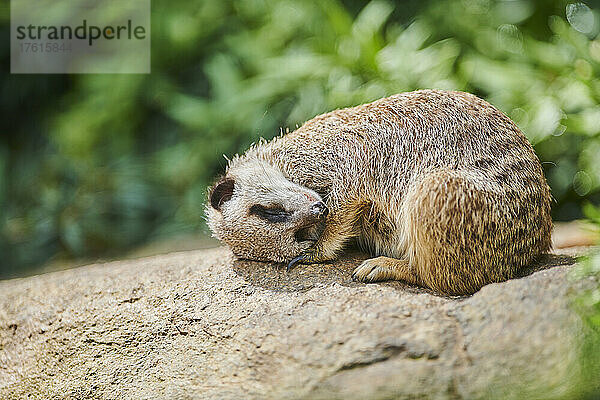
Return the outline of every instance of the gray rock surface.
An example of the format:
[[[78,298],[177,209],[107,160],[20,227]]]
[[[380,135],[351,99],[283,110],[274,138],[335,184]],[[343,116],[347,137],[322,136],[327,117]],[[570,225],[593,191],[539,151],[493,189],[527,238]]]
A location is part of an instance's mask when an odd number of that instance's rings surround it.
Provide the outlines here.
[[[94,265],[22,279],[0,281],[0,398],[101,398],[105,399],[270,398],[329,398],[352,399],[377,398],[543,398],[569,396],[576,381],[580,320],[569,306],[570,293],[577,290],[566,276],[575,259],[564,255],[548,255],[521,278],[487,286],[468,298],[448,298],[397,282],[365,285],[349,281],[351,272],[362,257],[355,253],[332,265],[301,266],[286,274],[281,266],[237,261],[223,248]]]

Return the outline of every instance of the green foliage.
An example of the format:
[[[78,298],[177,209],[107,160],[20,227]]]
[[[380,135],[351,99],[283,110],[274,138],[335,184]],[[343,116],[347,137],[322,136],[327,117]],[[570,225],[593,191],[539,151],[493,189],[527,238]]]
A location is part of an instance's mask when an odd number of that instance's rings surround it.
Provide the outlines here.
[[[37,265],[54,256],[83,257],[121,251],[153,238],[202,229],[205,188],[226,165],[222,154],[233,155],[261,137],[271,138],[287,127],[292,128],[315,115],[339,107],[351,106],[399,92],[421,88],[469,90],[489,100],[515,120],[533,142],[545,168],[555,198],[554,217],[563,220],[581,216],[581,202],[600,200],[600,81],[599,13],[585,8],[574,9],[561,0],[387,2],[378,0],[367,3],[354,2],[294,0],[153,0],[152,5],[152,75],[19,76],[3,74],[0,102],[6,115],[0,141],[0,252],[3,256],[0,274],[14,274],[27,265]],[[8,65],[8,45],[0,50],[4,65]],[[8,14],[2,13],[2,30],[8,28]]]
[[[582,295],[577,301],[577,306],[588,326],[600,337],[600,249],[596,249],[591,255],[581,262],[573,272],[572,277],[575,279],[588,279],[596,281],[596,285]],[[600,231],[600,207],[596,207],[588,203],[584,205],[584,210],[588,219],[597,230]]]
[[[597,207],[590,203],[585,203],[583,206],[583,210],[586,217],[594,224],[599,228],[600,228],[600,207]]]
[[[572,271],[571,276],[572,280],[585,280],[588,288],[579,293],[574,300],[573,306],[580,316],[582,323],[582,331],[579,360],[581,369],[581,390],[583,398],[596,398],[600,392],[600,342],[600,247],[579,263],[576,269]],[[596,229],[600,232],[600,208],[588,203],[583,206],[585,214]]]

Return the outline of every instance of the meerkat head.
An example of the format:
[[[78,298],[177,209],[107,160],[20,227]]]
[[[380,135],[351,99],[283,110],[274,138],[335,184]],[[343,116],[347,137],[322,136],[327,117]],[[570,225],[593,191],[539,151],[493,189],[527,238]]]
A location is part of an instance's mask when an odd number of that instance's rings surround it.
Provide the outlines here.
[[[319,194],[307,188],[291,182],[278,170],[266,162],[255,159],[238,161],[229,166],[227,173],[209,191],[209,197],[206,209],[208,224],[215,237],[227,244],[238,258],[263,261],[287,262],[309,248],[320,236],[328,210]]]

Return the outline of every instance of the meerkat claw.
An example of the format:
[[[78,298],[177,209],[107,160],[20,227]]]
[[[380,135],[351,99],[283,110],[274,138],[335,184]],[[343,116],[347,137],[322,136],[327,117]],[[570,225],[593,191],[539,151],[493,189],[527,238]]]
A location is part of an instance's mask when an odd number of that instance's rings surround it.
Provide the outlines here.
[[[286,272],[288,272],[297,264],[305,260],[306,257],[305,254],[302,254],[294,258],[288,263],[286,268]]]
[[[285,271],[290,271],[296,264],[301,263],[308,264],[317,263],[323,260],[319,256],[320,253],[314,249],[309,249],[308,251],[292,259],[288,264]]]

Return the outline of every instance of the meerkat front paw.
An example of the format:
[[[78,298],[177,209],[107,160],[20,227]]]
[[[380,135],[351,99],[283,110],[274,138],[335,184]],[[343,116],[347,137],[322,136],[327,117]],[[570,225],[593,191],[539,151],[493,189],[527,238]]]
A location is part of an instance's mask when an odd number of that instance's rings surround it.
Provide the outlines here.
[[[415,283],[415,278],[410,272],[410,268],[407,260],[401,259],[396,259],[382,256],[365,260],[355,269],[352,275],[352,280],[368,283],[389,280],[403,280],[411,283]]]
[[[295,265],[300,263],[305,264],[312,264],[325,262],[330,260],[326,257],[325,257],[323,253],[318,246],[313,246],[298,256],[294,258],[288,263],[287,268],[288,271],[292,269]]]
[[[300,263],[305,264],[311,264],[319,262],[319,257],[316,252],[309,249],[309,250],[292,259],[288,264],[286,270],[289,271],[296,265]]]

